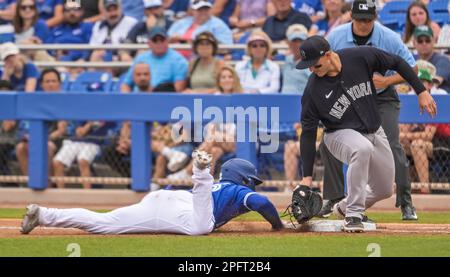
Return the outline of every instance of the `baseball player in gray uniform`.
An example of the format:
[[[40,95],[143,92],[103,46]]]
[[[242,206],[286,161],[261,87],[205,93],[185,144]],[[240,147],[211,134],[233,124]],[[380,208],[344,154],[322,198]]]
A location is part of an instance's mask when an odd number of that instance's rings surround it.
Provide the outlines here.
[[[309,79],[302,98],[302,108],[301,121],[303,130],[300,139],[300,143],[303,160],[303,175],[302,184],[310,186],[312,182],[312,173],[316,149],[315,144],[318,124],[320,120],[325,127],[324,142],[327,148],[335,158],[348,165],[347,179],[348,191],[347,197],[335,205],[333,210],[338,217],[344,219],[343,230],[349,232],[364,232],[363,221],[367,220],[364,211],[375,203],[392,195],[394,180],[394,159],[387,138],[381,125],[381,121],[376,102],[376,90],[372,79],[374,72],[382,72],[388,70],[395,70],[413,87],[419,98],[420,110],[425,109],[433,117],[437,111],[436,104],[411,67],[400,57],[372,47],[364,46],[339,50],[335,52],[331,51],[327,40],[319,36],[314,36],[307,39],[300,47],[302,59],[297,65],[297,69],[303,69],[308,68],[313,73]]]

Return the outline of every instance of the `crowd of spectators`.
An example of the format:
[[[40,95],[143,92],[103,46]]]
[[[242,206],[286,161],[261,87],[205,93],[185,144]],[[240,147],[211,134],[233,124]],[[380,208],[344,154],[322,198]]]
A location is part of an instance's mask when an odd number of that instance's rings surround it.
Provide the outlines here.
[[[133,62],[128,70],[108,69],[108,74],[121,81],[114,88],[122,93],[153,93],[157,92],[227,94],[231,93],[262,94],[268,93],[301,94],[310,75],[309,70],[296,70],[295,65],[301,59],[300,46],[311,35],[338,36],[342,30],[352,28],[353,37],[341,36],[337,39],[360,45],[370,44],[370,38],[382,24],[375,20],[352,17],[352,1],[340,0],[85,0],[0,0],[0,58],[4,65],[0,69],[2,89],[31,93],[36,91],[53,92],[62,91],[62,77],[76,80],[77,74],[90,69],[46,69],[41,72],[33,63],[38,61],[105,62],[116,61]],[[90,177],[92,163],[103,151],[103,158],[112,168],[129,167],[129,123],[114,124],[105,122],[56,122],[50,129],[49,139],[50,175],[62,176],[76,159],[81,176]],[[401,36],[403,43],[414,48],[412,52],[416,61],[429,63],[418,73],[433,93],[446,93],[450,91],[450,63],[448,53],[434,49],[442,30],[448,29],[449,22],[440,25],[434,21],[424,0],[411,2],[406,12],[405,25],[402,35],[392,31],[392,36]],[[155,169],[157,177],[185,178],[193,170],[188,160],[192,146],[187,147],[182,143],[162,139],[152,144],[152,149],[158,156]],[[415,162],[419,180],[428,181],[428,166],[419,167],[417,159],[428,160],[431,156],[433,137],[441,135],[447,141],[450,136],[445,128],[433,126],[401,126],[403,134],[415,132],[415,136],[405,135],[402,144]],[[0,174],[6,172],[6,154],[14,150],[22,172],[26,174],[28,163],[27,122],[3,121],[0,130]],[[126,43],[147,45],[149,49],[140,51],[118,50],[35,50],[19,51],[18,44],[65,44],[116,45]],[[212,139],[211,142],[201,144],[200,148],[212,152],[214,165],[224,155],[234,153],[235,144]],[[294,179],[297,174],[299,150],[298,142],[286,143],[284,156],[295,168],[285,169],[288,180]],[[212,126],[209,137],[234,137],[233,126]],[[92,137],[104,136],[114,131],[118,136],[107,146]],[[245,50],[220,50],[220,45],[245,44]],[[189,49],[175,50],[170,47],[170,43],[191,45]],[[273,49],[273,43],[285,45],[283,49]],[[19,143],[12,143],[11,138],[20,134]],[[407,88],[400,85],[397,92],[408,92]],[[380,11],[385,1],[375,1]],[[123,176],[130,176],[129,169],[121,172]],[[155,130],[164,130],[164,122]],[[418,131],[427,133],[427,137],[419,135]],[[91,184],[84,182],[83,187],[89,188]]]

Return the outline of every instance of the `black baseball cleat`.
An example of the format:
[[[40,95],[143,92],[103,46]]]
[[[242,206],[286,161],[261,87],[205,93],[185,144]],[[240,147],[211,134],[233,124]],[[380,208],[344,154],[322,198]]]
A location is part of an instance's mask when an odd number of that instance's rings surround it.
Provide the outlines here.
[[[325,200],[322,207],[320,211],[317,215],[317,217],[324,218],[328,218],[333,212],[333,206],[337,203],[341,201],[341,199],[337,199],[335,200]]]
[[[411,205],[407,205],[405,206],[401,206],[402,218],[402,220],[412,220],[410,221],[418,220],[418,216],[417,216],[415,208]]]
[[[357,233],[364,232],[364,226],[361,219],[357,217],[346,217],[344,221],[343,230],[344,232]]]

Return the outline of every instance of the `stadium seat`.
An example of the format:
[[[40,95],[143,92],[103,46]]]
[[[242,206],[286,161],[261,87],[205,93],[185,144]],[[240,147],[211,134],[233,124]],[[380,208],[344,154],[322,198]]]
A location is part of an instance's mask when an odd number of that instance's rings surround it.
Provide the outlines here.
[[[447,13],[448,15],[448,0],[433,0],[435,1],[431,1],[428,5],[428,10],[433,13]]]
[[[73,83],[69,91],[72,92],[110,92],[112,84],[112,77],[110,73],[97,71],[95,72],[84,72],[78,75],[77,79]]]
[[[441,26],[445,25],[445,24],[449,23],[449,16],[448,12],[446,13],[435,13],[430,12],[430,16],[431,20],[437,23]]]
[[[379,19],[383,25],[385,25],[395,31],[401,30],[405,24],[406,20],[406,14],[409,4],[410,6],[411,1],[407,0],[408,1],[399,1],[387,2],[383,7],[379,14]]]

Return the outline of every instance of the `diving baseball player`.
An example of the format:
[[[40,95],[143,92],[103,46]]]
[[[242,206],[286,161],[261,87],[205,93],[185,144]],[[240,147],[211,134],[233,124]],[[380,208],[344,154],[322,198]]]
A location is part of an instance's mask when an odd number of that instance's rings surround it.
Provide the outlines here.
[[[373,73],[388,70],[395,70],[413,87],[415,91],[424,101],[419,102],[421,111],[425,108],[430,115],[434,116],[437,112],[436,104],[411,67],[400,57],[372,47],[364,46],[339,50],[335,52],[331,51],[329,43],[323,37],[314,36],[307,39],[301,46],[302,59],[297,66],[298,70],[309,68],[313,73],[309,79],[302,98],[302,108],[301,121],[303,129],[300,140],[304,176],[301,184],[310,186],[312,182],[312,174],[315,155],[315,144],[318,124],[320,120],[325,127],[324,142],[328,150],[339,160],[348,165],[347,179],[348,185],[348,196],[334,206],[334,211],[338,217],[345,218],[343,230],[349,232],[364,232],[363,219],[367,218],[364,214],[365,210],[380,200],[390,197],[393,193],[394,175],[394,160],[389,144],[381,124],[380,116],[376,104],[376,90],[372,80]]]
[[[76,228],[98,234],[156,233],[173,233],[189,235],[204,235],[223,225],[233,218],[250,211],[255,211],[261,214],[272,226],[274,230],[283,229],[283,224],[275,208],[268,198],[255,192],[255,186],[263,183],[257,176],[256,168],[248,161],[241,159],[232,159],[224,163],[221,169],[220,183],[213,184],[213,177],[210,172],[211,155],[201,151],[194,151],[193,155],[194,163],[192,179],[194,183],[192,191],[180,190],[161,190],[150,193],[144,197],[140,203],[114,210],[108,213],[98,213],[83,209],[57,209],[41,207],[34,204],[28,206],[26,214],[22,223],[22,234],[28,234],[37,226]]]

